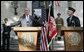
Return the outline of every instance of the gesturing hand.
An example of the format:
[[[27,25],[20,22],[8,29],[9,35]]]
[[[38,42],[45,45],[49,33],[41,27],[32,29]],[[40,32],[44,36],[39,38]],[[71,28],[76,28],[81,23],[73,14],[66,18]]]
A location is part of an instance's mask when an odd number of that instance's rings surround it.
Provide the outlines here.
[[[8,34],[8,32],[4,32],[4,34]]]

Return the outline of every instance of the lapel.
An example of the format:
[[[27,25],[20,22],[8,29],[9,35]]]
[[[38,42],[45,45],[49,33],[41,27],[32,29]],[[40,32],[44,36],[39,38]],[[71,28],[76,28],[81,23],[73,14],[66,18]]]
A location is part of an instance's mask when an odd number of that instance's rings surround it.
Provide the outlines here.
[[[24,13],[23,18],[26,19],[26,15]],[[29,14],[29,22],[31,20],[31,16]]]
[[[70,16],[69,18],[69,22],[70,24],[73,20],[74,16],[73,14],[71,21],[70,20]]]
[[[73,14],[71,21],[72,22],[74,20],[74,16]]]
[[[70,20],[70,16],[68,19],[69,24],[71,21]]]
[[[31,16],[29,14],[29,20],[31,20]],[[26,16],[25,15],[25,17],[26,17]]]

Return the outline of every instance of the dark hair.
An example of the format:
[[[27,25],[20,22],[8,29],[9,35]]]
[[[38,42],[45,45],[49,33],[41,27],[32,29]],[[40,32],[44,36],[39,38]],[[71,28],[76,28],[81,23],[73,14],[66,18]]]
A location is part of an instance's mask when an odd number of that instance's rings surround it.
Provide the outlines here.
[[[70,7],[68,7],[68,10],[70,10],[74,12],[76,11],[74,8]]]
[[[4,21],[8,20],[8,18],[5,18]]]
[[[59,12],[57,15],[61,15]]]

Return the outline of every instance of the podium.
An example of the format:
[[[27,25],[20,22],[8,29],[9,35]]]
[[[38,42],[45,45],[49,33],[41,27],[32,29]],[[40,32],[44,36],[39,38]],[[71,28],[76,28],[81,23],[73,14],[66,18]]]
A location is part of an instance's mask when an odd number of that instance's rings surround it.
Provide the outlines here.
[[[83,27],[62,27],[61,29],[63,33],[64,38],[65,50],[66,51],[82,51],[83,49]]]
[[[36,51],[36,48],[38,35],[40,35],[41,29],[41,27],[13,27],[14,32],[17,34],[19,43],[19,51]]]

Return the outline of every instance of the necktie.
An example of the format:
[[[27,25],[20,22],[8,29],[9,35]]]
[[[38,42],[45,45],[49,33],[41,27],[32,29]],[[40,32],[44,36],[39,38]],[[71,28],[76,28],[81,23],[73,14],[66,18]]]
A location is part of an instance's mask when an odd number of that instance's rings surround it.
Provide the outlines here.
[[[27,15],[26,20],[29,21],[29,16],[28,17]]]
[[[29,16],[27,16],[27,26],[28,26],[30,22],[29,21]]]
[[[70,15],[70,23],[72,19],[72,18]]]

